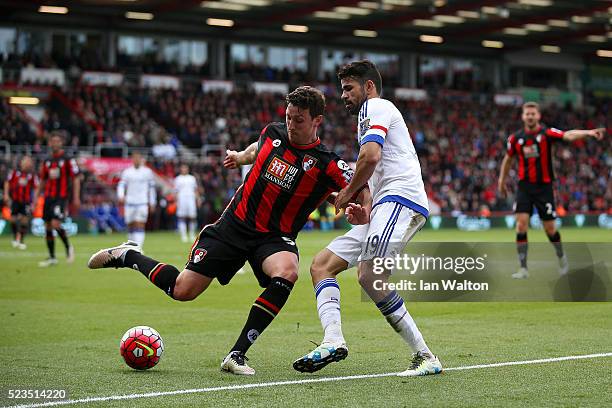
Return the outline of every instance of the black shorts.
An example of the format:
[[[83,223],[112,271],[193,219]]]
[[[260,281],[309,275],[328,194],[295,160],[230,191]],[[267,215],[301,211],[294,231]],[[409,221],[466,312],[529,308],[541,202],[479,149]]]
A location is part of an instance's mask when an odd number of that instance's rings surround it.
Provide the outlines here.
[[[545,221],[550,220],[554,220],[556,217],[556,208],[552,183],[547,183],[537,184],[524,182],[520,181],[516,200],[515,213],[527,213],[531,215],[533,210],[533,206],[535,206],[537,210],[541,220]]]
[[[14,216],[22,215],[23,216],[30,216],[31,212],[31,208],[30,204],[22,203],[14,201],[13,201],[11,205],[11,215]]]
[[[289,251],[299,256],[298,249],[293,239],[276,235],[247,230],[231,220],[223,218],[216,223],[205,227],[198,236],[190,252],[188,261],[185,268],[211,278],[217,278],[221,285],[227,285],[241,267],[248,261],[252,268],[260,286],[267,287],[272,279],[263,270],[262,265],[265,259],[269,256],[282,251]]]
[[[45,198],[44,204],[43,215],[43,220],[46,222],[56,219],[62,221],[64,220],[65,216],[66,200],[62,199],[50,198]]]

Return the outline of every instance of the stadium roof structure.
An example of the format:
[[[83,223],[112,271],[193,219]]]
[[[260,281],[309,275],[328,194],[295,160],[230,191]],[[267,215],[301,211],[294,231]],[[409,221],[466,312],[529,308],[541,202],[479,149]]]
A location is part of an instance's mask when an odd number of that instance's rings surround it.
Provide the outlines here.
[[[374,52],[393,51],[432,52],[451,55],[494,56],[502,52],[540,48],[544,50],[594,57],[599,49],[612,49],[612,1],[600,0],[422,0],[335,1],[315,0],[219,0],[211,1],[177,0],[169,1],[155,0],[1,1],[0,5],[0,24],[24,27],[36,26],[66,29],[115,31],[164,36],[177,36],[298,45],[320,45],[325,47],[366,49]],[[45,5],[57,8],[44,9]]]

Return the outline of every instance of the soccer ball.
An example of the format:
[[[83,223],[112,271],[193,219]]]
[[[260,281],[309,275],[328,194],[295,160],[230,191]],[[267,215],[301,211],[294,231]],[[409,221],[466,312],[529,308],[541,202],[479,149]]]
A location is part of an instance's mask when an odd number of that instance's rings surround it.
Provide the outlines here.
[[[157,331],[150,327],[146,326],[137,326],[128,330],[121,339],[120,346],[120,353],[128,366],[138,370],[145,370],[153,367],[159,362],[164,350],[163,340]]]

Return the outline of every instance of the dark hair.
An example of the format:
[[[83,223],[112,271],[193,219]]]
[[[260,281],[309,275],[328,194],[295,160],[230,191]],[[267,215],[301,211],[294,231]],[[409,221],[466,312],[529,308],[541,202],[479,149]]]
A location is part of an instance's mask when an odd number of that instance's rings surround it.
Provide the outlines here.
[[[364,85],[367,80],[372,80],[378,93],[382,93],[382,79],[379,71],[374,63],[366,59],[367,60],[354,61],[344,66],[338,71],[337,75],[340,80],[347,78],[353,79]]]
[[[527,108],[534,108],[539,111],[540,111],[540,108],[538,103],[533,101],[528,101],[530,102],[527,102],[522,105],[522,109],[523,111]]]
[[[293,105],[301,109],[308,109],[312,118],[324,114],[325,106],[325,98],[322,92],[316,88],[309,86],[302,86],[297,88],[286,96],[286,103]]]

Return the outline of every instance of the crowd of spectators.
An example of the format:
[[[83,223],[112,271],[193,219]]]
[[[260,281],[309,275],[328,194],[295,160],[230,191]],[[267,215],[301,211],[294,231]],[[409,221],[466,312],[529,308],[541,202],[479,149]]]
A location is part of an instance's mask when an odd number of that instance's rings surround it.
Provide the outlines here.
[[[203,145],[220,145],[230,149],[242,149],[255,140],[266,123],[284,120],[284,97],[279,94],[257,94],[249,90],[238,89],[231,93],[204,92],[199,88],[186,88],[179,90],[149,90],[133,88],[93,87],[78,85],[65,91],[67,98],[78,106],[88,119],[101,125],[104,132],[100,142],[125,144],[131,147],[154,147],[154,156],[151,164],[161,174],[173,177],[178,163],[187,151],[196,154],[188,157],[206,192],[207,214],[217,214],[227,202],[240,182],[240,173],[223,169],[218,161],[194,159]],[[441,92],[426,101],[394,100],[404,116],[420,158],[423,176],[433,211],[447,214],[504,212],[511,210],[514,196],[500,197],[496,191],[499,168],[508,135],[520,128],[520,108],[494,105],[490,96],[470,93]],[[561,143],[554,151],[557,199],[560,207],[569,212],[599,211],[608,212],[612,209],[612,193],[610,144],[588,140],[572,144]],[[347,161],[355,161],[358,151],[355,119],[349,116],[332,86],[328,91],[326,116],[320,131],[321,140]],[[543,123],[563,129],[609,126],[609,101],[600,101],[583,109],[554,106],[543,110]],[[32,140],[28,127],[10,105],[0,102],[0,114],[9,124],[0,130],[1,138],[10,142]],[[79,118],[72,115],[67,123],[50,111],[43,122],[44,129],[82,129]],[[83,144],[81,138],[72,139],[73,144]]]

